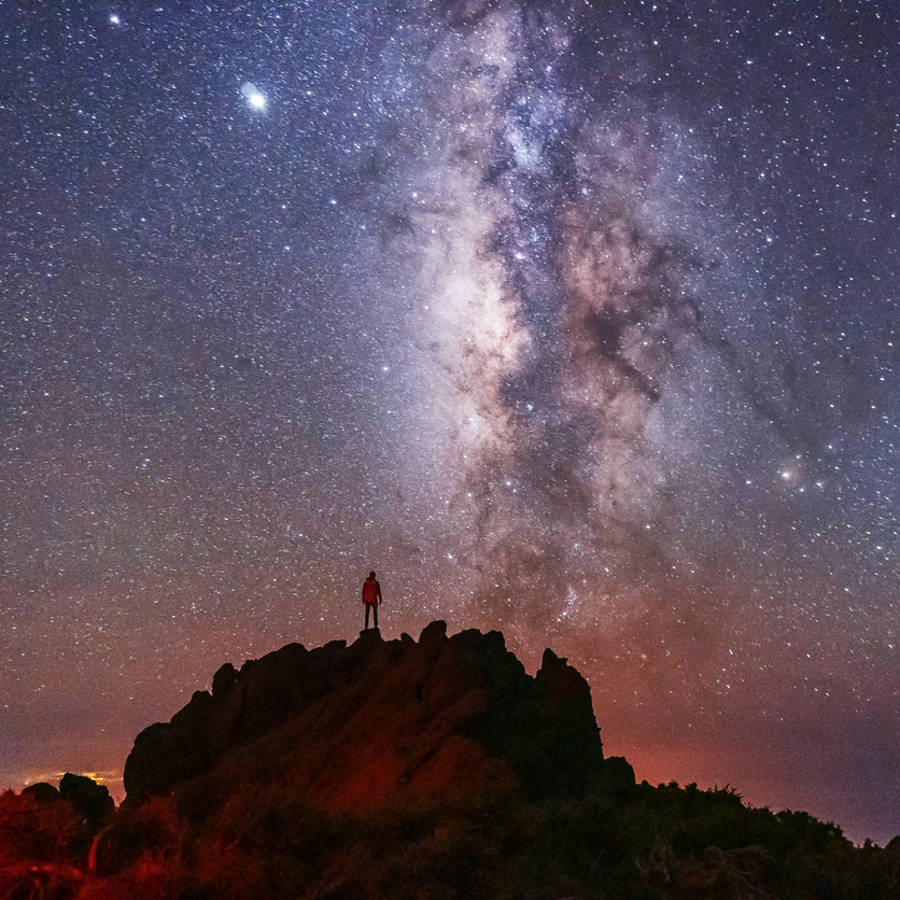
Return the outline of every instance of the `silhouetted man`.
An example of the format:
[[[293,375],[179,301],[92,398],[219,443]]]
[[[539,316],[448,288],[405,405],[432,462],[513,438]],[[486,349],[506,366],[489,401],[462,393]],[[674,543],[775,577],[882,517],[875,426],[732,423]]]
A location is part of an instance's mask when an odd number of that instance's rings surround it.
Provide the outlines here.
[[[382,601],[382,596],[379,582],[376,579],[376,573],[371,571],[368,577],[364,582],[362,589],[362,600],[365,607],[365,626],[364,631],[368,629],[369,615],[370,607],[373,613],[374,628],[378,629],[378,619],[377,610]]]

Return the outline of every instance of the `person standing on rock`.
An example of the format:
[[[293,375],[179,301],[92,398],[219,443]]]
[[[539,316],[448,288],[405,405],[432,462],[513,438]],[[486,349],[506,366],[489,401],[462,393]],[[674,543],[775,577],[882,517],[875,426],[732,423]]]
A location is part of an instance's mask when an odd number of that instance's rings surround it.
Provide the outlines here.
[[[376,573],[371,571],[367,579],[364,581],[362,589],[362,601],[365,607],[365,625],[364,630],[368,629],[370,607],[373,613],[374,628],[378,630],[378,615],[377,610],[382,601],[382,597],[380,585],[376,578]]]

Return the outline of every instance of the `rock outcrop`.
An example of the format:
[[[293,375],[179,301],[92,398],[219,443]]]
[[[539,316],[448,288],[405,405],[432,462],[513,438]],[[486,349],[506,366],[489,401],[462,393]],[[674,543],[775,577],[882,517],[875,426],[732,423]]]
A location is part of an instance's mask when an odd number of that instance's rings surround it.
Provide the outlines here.
[[[40,805],[49,806],[62,802],[68,806],[81,824],[91,831],[95,831],[111,819],[115,811],[115,804],[106,786],[99,784],[87,776],[65,773],[61,779],[59,789],[46,782],[38,782],[23,789],[22,795],[30,798]]]
[[[603,767],[602,746],[586,681],[565,661],[548,650],[536,678],[530,677],[496,630],[486,634],[470,629],[448,638],[444,621],[428,624],[417,643],[408,636],[385,642],[376,630],[365,631],[350,647],[338,640],[311,651],[296,643],[240,667],[225,664],[214,674],[211,692],[201,691],[167,723],[154,724],[139,734],[125,766],[124,780],[129,802],[153,795],[165,795],[200,779],[206,795],[227,791],[229,783],[252,777],[268,782],[270,765],[314,802],[332,809],[361,809],[407,796],[451,796],[488,785],[497,790],[516,784],[528,793],[575,789]],[[626,779],[634,779],[628,766],[612,767]]]
[[[137,737],[124,772],[128,798],[113,815],[106,790],[74,775],[64,778],[58,791],[48,784],[0,794],[0,896],[349,898],[354,897],[810,897],[900,897],[900,846],[854,848],[835,826],[804,813],[747,807],[735,790],[637,784],[624,758],[604,758],[587,683],[567,661],[547,649],[537,675],[530,677],[497,632],[464,631],[449,638],[444,621],[428,624],[417,642],[408,635],[387,642],[373,629],[348,646],[341,640],[310,651],[294,643],[238,669],[227,663],[214,674],[210,691],[198,692],[169,722],[152,725]]]

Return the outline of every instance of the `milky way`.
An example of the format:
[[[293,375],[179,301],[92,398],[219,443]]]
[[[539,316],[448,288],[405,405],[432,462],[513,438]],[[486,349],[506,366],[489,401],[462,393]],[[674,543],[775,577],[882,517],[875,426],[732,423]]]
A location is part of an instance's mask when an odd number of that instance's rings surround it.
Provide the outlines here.
[[[443,616],[452,628],[498,628],[532,671],[549,644],[587,676],[607,752],[627,755],[641,778],[734,785],[753,803],[808,809],[860,838],[888,839],[900,830],[900,668],[897,647],[898,536],[897,111],[896,12],[889,3],[812,6],[748,3],[733,11],[702,3],[258,3],[233,7],[63,4],[5,9],[0,23],[2,448],[0,783],[14,786],[66,769],[106,771],[114,786],[134,734],[151,721],[168,718],[226,659],[238,663],[287,643],[352,639],[360,627],[359,584],[373,566],[385,590],[383,633],[392,637]]]

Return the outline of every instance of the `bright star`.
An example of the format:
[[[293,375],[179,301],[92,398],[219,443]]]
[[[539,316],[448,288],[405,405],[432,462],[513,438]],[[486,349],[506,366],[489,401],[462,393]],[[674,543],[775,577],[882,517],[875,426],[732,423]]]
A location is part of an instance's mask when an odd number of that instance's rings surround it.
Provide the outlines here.
[[[245,82],[241,85],[240,92],[250,107],[255,110],[261,111],[265,110],[267,103],[267,98],[265,94],[261,92],[257,86],[251,82]]]

